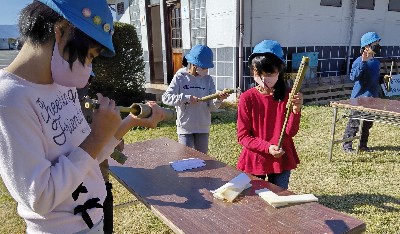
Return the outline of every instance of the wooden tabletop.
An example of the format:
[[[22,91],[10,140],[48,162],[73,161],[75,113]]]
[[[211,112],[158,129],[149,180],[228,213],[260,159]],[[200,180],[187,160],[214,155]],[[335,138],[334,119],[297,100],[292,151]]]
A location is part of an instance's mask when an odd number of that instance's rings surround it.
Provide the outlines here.
[[[357,98],[350,99],[330,102],[332,107],[338,107],[355,110],[369,112],[386,115],[396,116],[400,116],[400,101],[396,100],[385,99],[369,97],[361,97]]]
[[[246,190],[232,203],[222,201],[214,198],[210,190],[215,190],[229,181],[241,172],[232,167],[213,159],[206,155],[166,138],[160,138],[153,140],[135,143],[125,146],[124,152],[129,158],[123,166],[110,165],[110,173],[122,184],[171,228],[175,233],[312,233],[362,233],[366,227],[362,221],[314,202],[278,208],[274,208],[254,193],[256,189],[267,188],[280,195],[294,194],[265,181],[252,177],[252,187]],[[205,160],[206,166],[181,172],[174,171],[168,162],[193,157]]]

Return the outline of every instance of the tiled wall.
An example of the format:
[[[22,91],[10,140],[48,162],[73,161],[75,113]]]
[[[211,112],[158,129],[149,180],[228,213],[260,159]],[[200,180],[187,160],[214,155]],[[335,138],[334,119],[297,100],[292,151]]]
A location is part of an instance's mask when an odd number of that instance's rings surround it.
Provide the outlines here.
[[[213,52],[213,58],[214,68],[209,69],[209,74],[214,78],[214,82],[217,90],[222,90],[225,88],[234,88],[234,78],[236,76],[235,55],[236,48],[232,47],[226,47],[222,48],[211,48]],[[190,50],[183,50],[183,55],[186,55]]]
[[[346,74],[347,62],[346,64],[347,46],[308,46],[306,47],[283,47],[283,49],[287,63],[287,72],[296,72],[291,70],[292,64],[292,53],[315,52],[319,52],[318,61],[317,76],[319,77],[336,76]],[[221,90],[225,88],[234,88],[234,78],[236,78],[237,68],[235,62],[235,56],[237,48],[233,47],[226,47],[222,48],[212,48],[214,56],[214,68],[209,69],[209,73],[214,79],[217,90]],[[243,74],[244,89],[248,89],[254,81],[250,76],[247,59],[251,53],[252,49],[251,47],[245,47],[243,50],[244,61],[243,62]],[[400,57],[400,46],[382,46],[380,57]],[[145,69],[146,82],[150,82],[149,72],[148,52],[144,51]],[[351,62],[360,55],[359,51],[361,47],[357,46],[352,47]],[[185,55],[190,51],[187,49],[183,49],[183,55]],[[166,63],[164,60],[164,76],[166,76]]]
[[[341,75],[346,74],[347,62],[346,64],[347,51],[348,47],[344,46],[308,46],[304,47],[283,47],[283,49],[287,63],[287,72],[297,72],[292,70],[292,53],[317,52],[319,53],[318,58],[317,77],[324,77]],[[253,79],[249,75],[248,63],[247,58],[251,55],[252,48],[248,47],[243,48],[244,54],[244,76],[243,80],[245,89],[251,86]],[[376,58],[385,57],[400,57],[400,46],[382,46],[381,51],[381,56]],[[351,48],[351,57],[350,66],[354,59],[360,56],[360,46],[355,46]]]

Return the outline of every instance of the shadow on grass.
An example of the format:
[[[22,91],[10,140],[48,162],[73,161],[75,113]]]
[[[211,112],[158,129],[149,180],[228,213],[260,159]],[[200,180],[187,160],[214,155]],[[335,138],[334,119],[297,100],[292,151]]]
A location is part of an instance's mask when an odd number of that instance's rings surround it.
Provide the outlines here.
[[[341,196],[337,195],[318,195],[318,202],[321,204],[333,209],[341,212],[359,214],[364,212],[356,210],[356,207],[362,206],[366,205],[373,206],[386,212],[400,212],[400,209],[395,207],[400,205],[400,201],[398,198],[390,196],[378,194],[367,194],[357,193],[353,194],[349,194]],[[392,206],[388,205],[392,203]]]
[[[398,156],[400,149],[400,147],[392,146],[380,146],[376,147],[369,147],[374,151],[370,152],[362,152],[362,151],[357,154],[353,153],[343,153],[335,155],[333,155],[332,160],[332,162],[336,161],[337,162],[368,162],[368,163],[377,161],[377,159],[382,162],[391,163],[389,162],[398,163],[400,160],[400,158],[396,159],[397,158],[392,156]]]
[[[389,146],[380,146],[372,147],[370,148],[374,151],[392,151],[399,152],[400,150],[400,146],[391,146],[387,145]]]

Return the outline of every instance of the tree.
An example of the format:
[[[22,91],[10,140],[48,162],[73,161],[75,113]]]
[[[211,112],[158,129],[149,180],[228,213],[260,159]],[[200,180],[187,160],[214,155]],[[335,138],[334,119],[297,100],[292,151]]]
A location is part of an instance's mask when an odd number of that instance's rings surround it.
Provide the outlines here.
[[[118,106],[129,106],[135,102],[142,102],[145,94],[144,82],[145,84],[144,69],[144,63],[142,55],[143,53],[140,42],[137,36],[134,26],[126,23],[115,22],[114,27],[115,31],[113,37],[113,42],[116,53],[114,57],[109,58],[100,56],[93,61],[93,69],[95,76],[90,86],[89,95],[91,97],[95,97],[97,93],[101,93],[106,96],[115,100]]]

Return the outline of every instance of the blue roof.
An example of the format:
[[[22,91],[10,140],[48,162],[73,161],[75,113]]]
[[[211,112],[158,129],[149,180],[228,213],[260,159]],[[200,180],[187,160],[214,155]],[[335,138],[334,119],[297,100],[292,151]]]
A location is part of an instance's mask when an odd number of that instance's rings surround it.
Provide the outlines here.
[[[12,38],[17,39],[20,35],[17,25],[0,25],[0,38]]]

